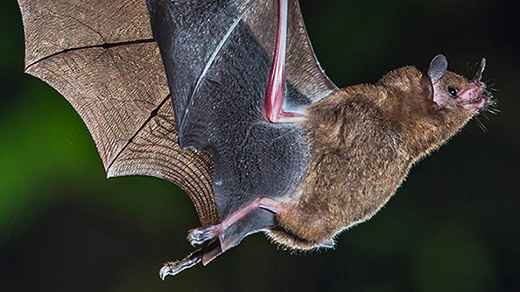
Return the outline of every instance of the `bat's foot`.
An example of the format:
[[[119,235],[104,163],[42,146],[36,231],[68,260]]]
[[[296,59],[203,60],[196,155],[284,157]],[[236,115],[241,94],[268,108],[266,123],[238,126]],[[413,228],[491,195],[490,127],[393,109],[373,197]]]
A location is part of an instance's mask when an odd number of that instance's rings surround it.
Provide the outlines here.
[[[217,224],[206,228],[201,228],[203,227],[192,229],[188,234],[187,239],[190,243],[194,247],[202,244],[210,240],[219,236],[223,231],[221,227],[221,224]]]
[[[202,261],[203,253],[200,249],[191,254],[181,261],[177,261],[165,263],[161,269],[159,274],[161,279],[164,281],[167,276],[174,276],[182,271],[191,267]]]

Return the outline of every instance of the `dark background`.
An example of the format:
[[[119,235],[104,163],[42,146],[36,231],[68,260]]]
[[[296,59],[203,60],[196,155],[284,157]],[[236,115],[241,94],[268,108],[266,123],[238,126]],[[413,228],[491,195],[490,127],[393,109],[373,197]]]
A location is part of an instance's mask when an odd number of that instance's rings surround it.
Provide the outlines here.
[[[199,225],[194,208],[186,195],[172,183],[149,177],[127,177],[107,180],[93,142],[81,120],[67,102],[43,82],[23,73],[23,29],[17,5],[13,0],[0,2],[0,241],[0,291],[363,291],[520,291],[520,206],[518,165],[520,161],[520,95],[520,1],[491,0],[443,1],[301,1],[308,29],[320,62],[334,82],[341,87],[363,82],[374,83],[387,71],[409,64],[424,68],[437,53],[446,54],[452,71],[465,74],[484,56],[489,60],[484,79],[495,85],[501,114],[479,117],[488,130],[484,132],[474,120],[446,145],[416,166],[396,195],[373,219],[341,234],[335,250],[296,255],[279,250],[260,234],[252,236],[205,267],[199,265],[163,282],[157,275],[164,261],[181,258],[192,250],[185,238],[187,230]]]

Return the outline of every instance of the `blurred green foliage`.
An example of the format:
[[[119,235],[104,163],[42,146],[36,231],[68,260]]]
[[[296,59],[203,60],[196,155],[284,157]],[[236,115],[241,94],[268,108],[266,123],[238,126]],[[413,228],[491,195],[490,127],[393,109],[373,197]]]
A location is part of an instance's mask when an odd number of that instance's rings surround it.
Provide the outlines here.
[[[387,71],[409,63],[424,68],[435,54],[443,53],[449,58],[451,70],[465,74],[483,55],[489,59],[485,75],[498,90],[501,112],[498,116],[480,117],[489,130],[485,134],[474,121],[440,150],[414,167],[408,179],[388,205],[371,220],[339,235],[336,249],[294,256],[279,250],[260,235],[251,236],[206,267],[198,266],[164,282],[159,279],[158,271],[164,261],[182,257],[192,251],[184,238],[187,230],[199,225],[195,211],[188,197],[174,185],[156,178],[130,177],[106,180],[102,165],[90,136],[82,122],[68,103],[44,83],[23,73],[23,32],[20,15],[15,1],[0,2],[1,41],[0,46],[0,250],[0,291],[341,291],[520,291],[520,245],[518,179],[517,169],[520,161],[519,115],[520,45],[520,5],[519,1],[463,0],[416,1],[309,1],[301,1],[308,29],[317,55],[329,75],[340,86],[364,82],[374,82]]]

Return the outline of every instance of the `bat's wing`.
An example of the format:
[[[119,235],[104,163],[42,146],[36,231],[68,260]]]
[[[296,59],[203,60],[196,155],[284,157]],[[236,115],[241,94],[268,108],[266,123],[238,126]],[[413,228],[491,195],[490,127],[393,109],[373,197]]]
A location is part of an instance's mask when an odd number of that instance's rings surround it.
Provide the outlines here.
[[[160,46],[173,99],[177,123],[180,129],[179,139],[182,147],[195,146],[200,139],[194,132],[207,125],[194,125],[209,109],[199,109],[195,106],[198,99],[205,99],[203,93],[209,82],[215,81],[219,71],[227,70],[230,66],[237,65],[239,56],[259,62],[261,58],[272,60],[276,44],[278,9],[278,0],[195,0],[187,1],[147,0],[150,11],[155,38]],[[286,99],[288,106],[302,106],[319,100],[338,90],[321,69],[312,49],[303,21],[297,0],[289,0],[289,20],[287,42],[286,78],[288,85],[288,93]],[[258,72],[268,75],[271,64],[269,60],[269,69],[265,73],[257,62],[234,78],[242,83],[251,82],[247,85],[253,88],[251,81],[259,79]],[[243,56],[247,51],[248,47],[253,47],[261,52],[263,56]],[[232,48],[240,40],[243,47]],[[250,74],[248,81],[244,80],[245,74]],[[218,89],[225,86],[218,85],[211,88]],[[225,60],[226,56],[234,60]]]
[[[279,197],[292,193],[303,176],[308,160],[308,147],[305,134],[300,126],[289,124],[273,124],[266,122],[262,112],[275,47],[278,28],[278,0],[214,0],[194,1],[147,0],[154,36],[160,48],[174,105],[176,120],[179,130],[179,143],[183,148],[192,147],[212,153],[215,163],[213,178],[215,197],[221,218],[225,218],[259,196]],[[338,90],[323,72],[316,60],[305,29],[297,0],[289,0],[286,72],[287,93],[285,99],[287,108],[302,108],[329,95]],[[276,224],[273,213],[265,210],[256,210],[234,225],[221,237],[223,250],[238,244],[244,236]]]
[[[94,140],[109,177],[127,175],[148,175],[170,180],[188,192],[195,205],[203,225],[210,225],[220,221],[214,200],[211,177],[213,162],[210,155],[193,149],[182,150],[177,143],[177,130],[164,71],[158,48],[153,40],[145,1],[121,0],[102,1],[68,0],[59,1],[43,0],[19,0],[24,25],[26,45],[26,72],[43,80],[64,96],[83,119]]]

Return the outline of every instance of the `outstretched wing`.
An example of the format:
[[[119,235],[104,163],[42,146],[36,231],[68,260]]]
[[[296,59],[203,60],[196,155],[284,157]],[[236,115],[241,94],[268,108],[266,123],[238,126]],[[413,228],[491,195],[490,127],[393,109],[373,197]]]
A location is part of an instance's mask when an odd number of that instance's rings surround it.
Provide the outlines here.
[[[305,133],[299,125],[267,123],[262,114],[265,95],[275,48],[278,28],[278,0],[191,0],[183,1],[167,0],[147,0],[154,36],[160,48],[173,101],[176,119],[179,129],[179,143],[183,148],[192,147],[212,153],[215,163],[213,175],[215,198],[222,219],[260,196],[278,197],[293,193],[305,172],[309,152]],[[304,107],[337,91],[336,87],[323,72],[316,60],[305,30],[297,0],[290,0],[289,5],[286,70],[287,93],[285,98],[287,107]],[[224,236],[223,250],[238,244],[247,234],[275,225],[274,213],[264,210],[256,210],[229,229]]]
[[[210,155],[193,149],[182,150],[177,143],[177,130],[163,66],[157,46],[152,37],[145,1],[123,0],[104,1],[100,0],[65,0],[61,1],[41,0],[19,0],[24,25],[26,45],[26,72],[45,81],[67,99],[84,121],[95,142],[108,176],[147,175],[166,179],[177,184],[189,194],[197,209],[202,225],[212,225],[220,220],[213,197],[212,178],[213,161]]]

